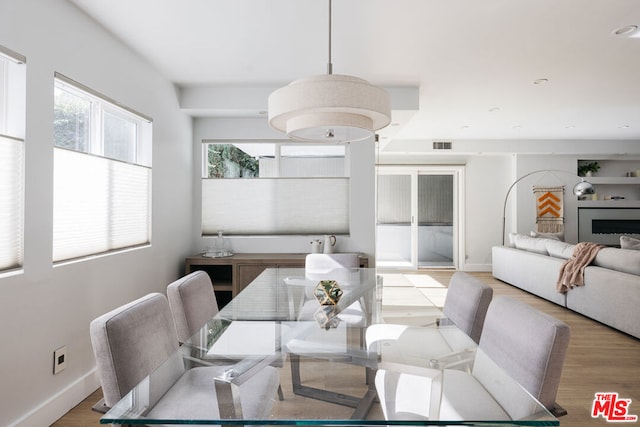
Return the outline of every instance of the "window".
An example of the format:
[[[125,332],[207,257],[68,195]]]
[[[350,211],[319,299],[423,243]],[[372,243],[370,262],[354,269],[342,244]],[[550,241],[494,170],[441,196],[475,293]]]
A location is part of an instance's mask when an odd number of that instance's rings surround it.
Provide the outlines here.
[[[294,235],[349,234],[349,190],[348,145],[314,145],[286,142],[253,142],[203,141],[202,217],[202,235],[215,235],[219,229],[230,235]]]
[[[54,99],[54,193],[53,258],[54,262],[79,258],[131,247],[149,244],[151,239],[151,120],[61,75],[56,73]]]
[[[22,266],[23,258],[24,234],[23,230],[24,216],[24,153],[26,83],[26,62],[25,58],[5,48],[0,45],[0,271],[16,269]]]

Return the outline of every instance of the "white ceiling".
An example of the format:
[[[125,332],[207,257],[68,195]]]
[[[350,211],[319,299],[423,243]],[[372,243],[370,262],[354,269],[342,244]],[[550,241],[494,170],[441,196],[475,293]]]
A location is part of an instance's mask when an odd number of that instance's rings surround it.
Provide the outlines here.
[[[410,86],[419,88],[419,112],[393,116],[401,125],[387,128],[391,135],[402,140],[523,139],[640,139],[640,31],[633,37],[614,36],[614,30],[631,24],[640,25],[640,0],[333,0],[333,73],[358,76],[383,87]],[[328,0],[70,0],[154,65],[165,76],[182,88],[203,87],[227,88],[231,92],[249,88],[280,87],[298,78],[325,73],[328,60]],[[533,84],[538,79],[549,79],[545,84]]]

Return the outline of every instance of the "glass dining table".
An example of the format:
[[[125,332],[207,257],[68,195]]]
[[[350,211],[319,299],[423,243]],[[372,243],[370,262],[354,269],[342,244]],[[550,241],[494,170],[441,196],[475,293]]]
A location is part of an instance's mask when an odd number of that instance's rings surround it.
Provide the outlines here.
[[[430,332],[415,345],[429,347],[429,336],[437,336],[444,332],[458,343],[464,343],[464,350],[422,360],[412,357],[410,363],[396,363],[386,360],[384,346],[373,345],[367,348],[365,334],[368,326],[383,322],[382,301],[383,283],[375,269],[342,269],[311,277],[301,268],[268,268],[245,288],[196,334],[180,346],[176,355],[167,364],[182,360],[187,371],[194,367],[220,364],[226,367],[218,376],[210,379],[210,399],[205,399],[207,405],[217,406],[217,410],[204,412],[212,415],[203,416],[201,411],[190,412],[180,407],[169,413],[154,411],[172,385],[165,380],[162,365],[126,395],[101,418],[101,424],[152,425],[270,425],[295,426],[372,425],[492,425],[557,426],[559,421],[519,385],[496,367],[500,381],[500,389],[492,392],[505,396],[518,396],[517,420],[503,414],[494,419],[490,414],[482,419],[467,419],[405,414],[398,418],[386,419],[376,388],[376,374],[379,370],[407,372],[423,370],[442,379],[441,373],[448,369],[459,369],[471,374],[475,357],[482,357],[482,352],[471,339],[449,322],[434,322],[423,327]],[[258,418],[245,418],[233,405],[239,405],[235,381],[242,382],[266,367],[277,368],[280,385],[278,392],[269,397],[270,412]],[[430,395],[425,395],[425,405],[431,405],[430,414],[439,414],[439,388],[430,386]]]

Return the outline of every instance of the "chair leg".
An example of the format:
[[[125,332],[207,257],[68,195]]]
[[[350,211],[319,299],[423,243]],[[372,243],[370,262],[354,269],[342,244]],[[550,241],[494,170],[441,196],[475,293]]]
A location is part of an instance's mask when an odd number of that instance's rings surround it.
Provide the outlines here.
[[[554,406],[550,412],[557,418],[564,416],[568,414],[567,410],[556,402],[554,405]]]
[[[281,384],[279,384],[278,387],[277,391],[279,400],[282,401],[284,401],[284,395],[283,393]]]
[[[93,405],[91,409],[96,412],[103,414],[106,414],[111,408],[105,405],[104,398],[102,398],[97,402]]]
[[[289,354],[291,368],[292,384],[294,392],[295,394],[301,385],[300,362],[300,356],[296,354]]]

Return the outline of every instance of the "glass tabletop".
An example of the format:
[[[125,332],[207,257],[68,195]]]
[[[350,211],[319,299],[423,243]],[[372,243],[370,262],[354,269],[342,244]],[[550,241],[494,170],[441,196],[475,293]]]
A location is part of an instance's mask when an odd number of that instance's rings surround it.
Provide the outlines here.
[[[275,269],[266,270],[241,292],[166,362],[137,386],[101,418],[101,423],[141,425],[173,424],[224,425],[468,425],[493,423],[503,425],[559,425],[558,421],[519,385],[505,374],[461,331],[445,321],[408,329],[406,337],[420,348],[434,349],[437,353],[410,351],[401,359],[388,341],[377,341],[365,336],[368,326],[381,324],[381,283],[374,269],[338,270],[322,276],[307,277],[303,269]],[[484,406],[483,411],[472,413],[458,407],[455,399],[461,389],[465,401]],[[418,400],[418,411],[407,407],[421,392],[425,395]],[[408,383],[410,396],[399,393]]]

